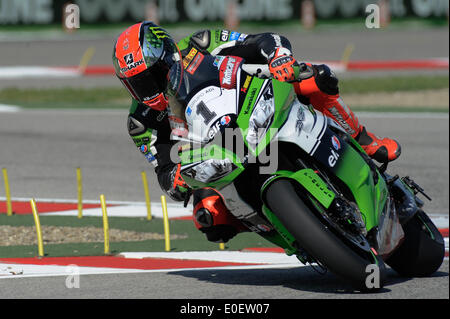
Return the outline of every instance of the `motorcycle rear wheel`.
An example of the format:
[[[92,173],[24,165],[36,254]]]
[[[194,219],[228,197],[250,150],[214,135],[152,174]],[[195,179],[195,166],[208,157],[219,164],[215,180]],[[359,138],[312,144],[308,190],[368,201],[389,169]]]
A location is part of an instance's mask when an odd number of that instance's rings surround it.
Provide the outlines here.
[[[299,245],[323,265],[336,275],[344,279],[358,290],[375,292],[384,286],[386,279],[386,269],[384,263],[381,258],[365,251],[356,252],[357,248],[348,246],[329,229],[313,212],[298,195],[293,184],[289,180],[279,179],[269,185],[265,194],[267,204],[269,208],[283,224],[286,228],[296,239]],[[368,285],[367,281],[369,277],[368,266],[375,264],[378,266],[378,284],[374,285]]]
[[[427,215],[420,209],[414,217],[402,226],[405,233],[405,237],[399,248],[390,256],[384,261],[401,276],[410,277],[424,277],[429,276],[436,272],[440,267],[445,256],[445,244],[442,235]]]

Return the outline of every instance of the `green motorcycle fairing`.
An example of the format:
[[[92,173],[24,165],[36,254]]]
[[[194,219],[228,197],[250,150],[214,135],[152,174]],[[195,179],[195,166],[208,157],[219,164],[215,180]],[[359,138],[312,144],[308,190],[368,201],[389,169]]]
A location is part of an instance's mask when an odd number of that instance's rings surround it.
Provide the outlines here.
[[[374,173],[359,153],[361,149],[346,142],[328,126],[327,118],[319,112],[314,112],[299,102],[295,95],[292,85],[274,80],[257,78],[239,70],[237,77],[237,88],[232,90],[221,89],[221,93],[214,95],[210,100],[204,90],[191,97],[197,104],[187,106],[185,113],[198,114],[200,106],[214,116],[202,130],[209,132],[215,127],[215,136],[205,143],[197,144],[197,148],[191,147],[180,152],[181,174],[188,185],[194,189],[210,187],[220,190],[233,182],[245,169],[248,156],[259,156],[270,143],[279,142],[286,142],[295,144],[336,175],[350,191],[360,211],[367,231],[378,225],[379,218],[383,211],[388,193],[386,184],[381,176],[374,178]],[[313,169],[304,169],[297,171],[275,171],[260,190],[262,194],[270,183],[279,178],[288,178],[301,185],[325,209],[329,208],[336,194],[328,188],[326,183]],[[275,228],[278,234],[259,234],[287,251],[288,255],[297,251],[293,246],[294,239],[265,204],[261,211]],[[247,156],[238,156],[233,150],[227,149],[220,144],[221,138],[217,138],[232,124],[238,129],[248,152]],[[236,104],[235,111],[230,111],[229,103]],[[260,112],[264,121],[254,120]],[[228,111],[221,111],[228,106]],[[350,138],[350,143],[357,143]],[[212,87],[205,90],[213,91]],[[226,93],[231,96],[225,98]],[[197,96],[204,96],[200,100]]]

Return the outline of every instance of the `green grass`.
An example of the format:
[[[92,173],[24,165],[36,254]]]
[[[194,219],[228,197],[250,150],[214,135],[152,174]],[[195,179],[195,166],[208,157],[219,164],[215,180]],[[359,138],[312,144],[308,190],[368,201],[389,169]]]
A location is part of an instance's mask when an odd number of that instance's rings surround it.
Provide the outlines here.
[[[170,235],[184,235],[188,238],[171,240],[171,251],[206,251],[219,250],[219,244],[207,241],[205,235],[196,229],[192,221],[180,220],[169,220]],[[44,244],[44,255],[50,257],[73,256],[93,256],[104,255],[104,242],[81,243],[53,244]],[[162,219],[156,218],[149,221],[144,218],[120,217],[110,217],[108,220],[110,229],[116,229],[164,234]],[[165,240],[144,240],[146,241],[122,242],[110,242],[110,249],[112,254],[117,254],[121,252],[150,252],[165,251]],[[85,217],[81,218],[65,216],[44,216],[40,215],[41,226],[56,226],[85,227],[92,226],[102,228],[102,219],[98,217]],[[227,250],[238,250],[250,247],[274,247],[274,245],[254,233],[242,233],[232,239],[225,245]],[[37,245],[23,246],[19,242],[17,246],[0,246],[0,258],[10,258],[31,257],[38,256]],[[32,215],[20,215],[6,216],[6,214],[0,214],[0,225],[19,226],[34,226],[34,221]]]
[[[82,89],[83,88],[68,88],[44,89],[29,89],[7,88],[0,90],[0,103],[19,106],[27,108],[57,108],[61,109],[80,108],[106,108],[110,109],[121,108],[128,108],[131,103],[131,99],[127,91],[122,87]]]
[[[75,88],[37,89],[29,89],[7,88],[0,90],[0,104],[14,105],[29,108],[36,108],[81,109],[85,108],[88,109],[96,108],[101,109],[128,109],[132,100],[125,88],[119,87],[99,88],[87,88],[89,89]],[[443,89],[449,87],[449,75],[437,75],[435,76],[406,76],[390,77],[368,78],[350,78],[340,80],[340,90],[341,94],[345,99],[345,94],[362,94],[376,92],[413,92],[421,90],[436,89]]]
[[[387,105],[379,106],[375,105],[371,106],[364,106],[352,105],[351,109],[355,112],[368,112],[399,113],[403,112],[404,113],[448,113],[450,109],[439,106],[434,106],[430,105],[413,107],[405,107],[401,106],[401,107],[393,105]]]
[[[340,80],[340,93],[345,96],[345,94],[360,94],[378,92],[400,92],[398,91],[409,92],[433,89],[440,89],[449,88],[449,76],[445,75],[425,76],[418,75],[414,76],[399,76],[391,77],[369,78],[352,78]]]

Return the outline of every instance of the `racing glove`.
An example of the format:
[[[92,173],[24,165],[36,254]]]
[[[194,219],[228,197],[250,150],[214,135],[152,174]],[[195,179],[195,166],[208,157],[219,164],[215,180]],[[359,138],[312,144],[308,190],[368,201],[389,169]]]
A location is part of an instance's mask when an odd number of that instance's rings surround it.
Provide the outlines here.
[[[190,190],[189,186],[186,183],[180,174],[181,164],[177,164],[172,170],[170,176],[171,181],[171,185],[170,189],[167,190],[168,195],[174,200],[178,201],[182,201],[186,199],[186,196],[189,196]]]
[[[299,65],[289,49],[280,47],[275,51],[274,57],[269,61],[269,70],[272,75],[276,80],[284,82],[292,82],[297,80],[299,73]]]

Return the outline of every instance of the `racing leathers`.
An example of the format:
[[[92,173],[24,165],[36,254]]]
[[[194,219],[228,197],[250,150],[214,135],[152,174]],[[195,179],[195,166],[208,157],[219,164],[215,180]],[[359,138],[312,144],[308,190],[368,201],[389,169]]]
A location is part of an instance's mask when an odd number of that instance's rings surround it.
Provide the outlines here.
[[[198,31],[183,39],[178,44],[183,58],[185,70],[189,70],[195,53],[225,56],[229,55],[241,57],[249,64],[267,64],[273,77],[279,80],[292,82],[296,92],[302,102],[308,104],[334,119],[353,137],[359,142],[369,155],[381,162],[395,159],[400,153],[400,147],[395,141],[388,139],[380,140],[364,128],[353,113],[345,104],[339,94],[338,81],[334,73],[325,65],[315,65],[308,63],[299,63],[293,58],[289,39],[274,33],[247,34],[217,29]],[[175,142],[170,139],[171,130],[167,110],[157,111],[133,100],[128,119],[128,131],[134,142],[146,159],[154,165],[160,186],[173,200],[183,201],[190,192],[180,175],[180,165],[171,161],[170,151]],[[218,191],[211,189],[203,190],[194,192],[194,222],[197,228],[204,232],[209,240],[226,242],[236,234],[246,229],[227,209]]]

